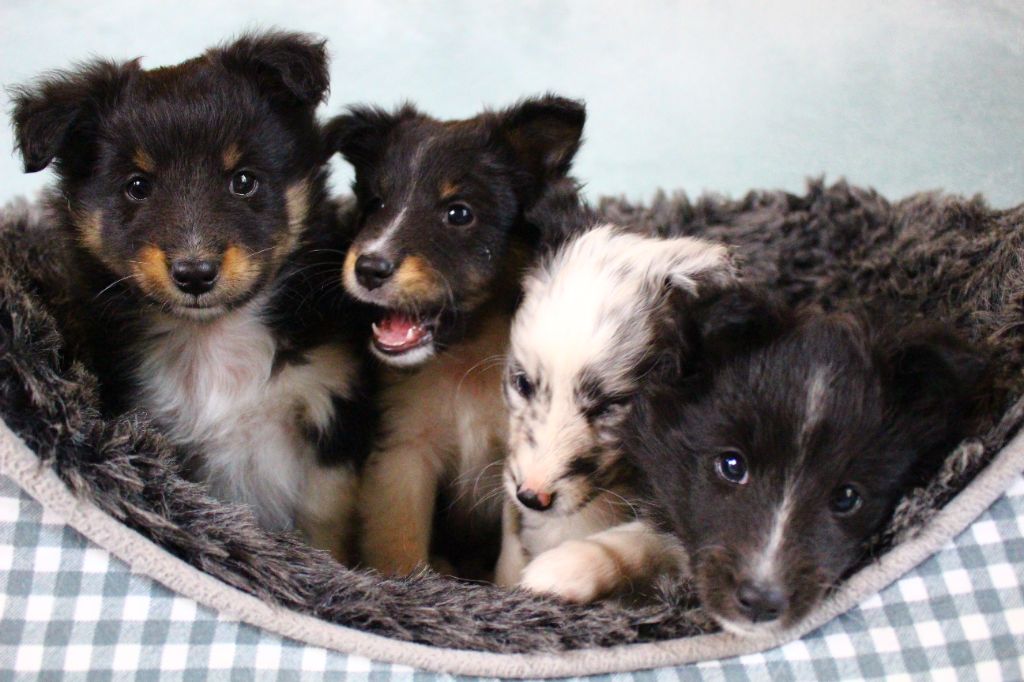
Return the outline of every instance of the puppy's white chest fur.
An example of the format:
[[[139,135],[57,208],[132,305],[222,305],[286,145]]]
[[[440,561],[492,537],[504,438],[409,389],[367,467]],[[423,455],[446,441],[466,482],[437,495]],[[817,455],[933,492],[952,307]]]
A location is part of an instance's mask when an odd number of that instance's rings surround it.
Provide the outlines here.
[[[260,318],[256,303],[210,322],[190,322],[161,316],[150,324],[150,332],[137,350],[139,359],[136,376],[140,386],[139,403],[153,415],[177,444],[195,449],[199,457],[201,477],[208,482],[214,495],[223,499],[251,504],[262,526],[279,529],[292,527],[309,469],[316,464],[316,450],[309,436],[310,431],[327,428],[334,417],[332,395],[346,396],[355,369],[343,348],[325,345],[306,353],[307,363],[288,364],[275,370],[276,340]]]

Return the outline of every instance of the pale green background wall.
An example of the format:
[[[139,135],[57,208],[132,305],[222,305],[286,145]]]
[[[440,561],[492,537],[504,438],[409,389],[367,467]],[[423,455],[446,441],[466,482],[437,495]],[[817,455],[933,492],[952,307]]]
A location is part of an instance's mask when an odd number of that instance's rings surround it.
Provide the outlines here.
[[[587,99],[590,110],[586,145],[576,168],[592,193],[620,193],[643,198],[659,187],[682,188],[692,194],[708,189],[737,195],[754,186],[800,190],[807,175],[845,176],[894,196],[936,187],[967,194],[983,191],[997,207],[1024,202],[1024,0],[889,0],[665,1],[407,2],[334,1],[106,2],[86,3],[0,0],[0,84],[9,85],[92,54],[127,58],[142,55],[147,66],[179,61],[247,27],[277,26],[318,32],[329,38],[333,58],[333,91],[326,114],[356,100],[392,104],[408,97],[439,116],[468,116],[485,103],[499,105],[525,94],[551,90]],[[23,176],[14,156],[0,152],[0,200],[39,188],[48,175]],[[0,133],[0,148],[11,149],[9,129]],[[348,183],[349,171],[339,165],[339,184]]]

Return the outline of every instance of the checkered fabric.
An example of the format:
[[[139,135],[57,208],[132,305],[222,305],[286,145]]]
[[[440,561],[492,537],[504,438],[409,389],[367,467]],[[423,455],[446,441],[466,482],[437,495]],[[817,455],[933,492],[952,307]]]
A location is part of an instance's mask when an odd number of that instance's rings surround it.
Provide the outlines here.
[[[0,680],[66,678],[75,679],[285,679],[315,677],[426,678],[443,677],[305,645],[263,631],[207,609],[138,574],[70,528],[6,479],[0,476]],[[777,680],[884,678],[895,679],[1024,680],[1024,478],[964,533],[894,585],[801,640],[767,652],[727,660],[613,676],[607,679],[668,680],[684,679]]]

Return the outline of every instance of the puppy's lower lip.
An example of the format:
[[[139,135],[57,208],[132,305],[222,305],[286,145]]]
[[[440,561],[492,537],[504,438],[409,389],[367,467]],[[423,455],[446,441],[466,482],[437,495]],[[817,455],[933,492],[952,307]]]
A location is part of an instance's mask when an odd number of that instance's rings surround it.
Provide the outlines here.
[[[393,355],[401,354],[415,349],[432,342],[432,332],[429,325],[397,313],[388,313],[380,321],[372,324],[375,346],[382,352]]]

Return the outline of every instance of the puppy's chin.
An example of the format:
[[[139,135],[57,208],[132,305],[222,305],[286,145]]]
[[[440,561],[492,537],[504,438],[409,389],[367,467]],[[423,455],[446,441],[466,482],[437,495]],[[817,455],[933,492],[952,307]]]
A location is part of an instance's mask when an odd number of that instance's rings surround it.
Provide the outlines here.
[[[369,346],[372,354],[384,363],[397,368],[411,368],[421,365],[436,355],[436,346],[432,340],[405,351],[397,352],[390,352],[379,347],[376,341],[370,340]]]
[[[714,613],[710,613],[711,617],[721,626],[722,630],[730,633],[734,635],[746,638],[752,638],[772,636],[778,634],[786,629],[781,620],[777,620],[763,623],[756,623],[746,620],[732,619],[724,617]]]
[[[189,320],[201,322],[212,321],[222,316],[229,310],[228,306],[223,305],[201,306],[175,305],[166,310],[172,315]]]
[[[161,314],[186,321],[199,322],[212,322],[257,300],[262,301],[265,297],[255,292],[249,292],[248,294],[225,299],[208,295],[203,297],[199,300],[184,300],[174,297],[170,300],[162,297],[149,299],[149,305],[158,309]]]

